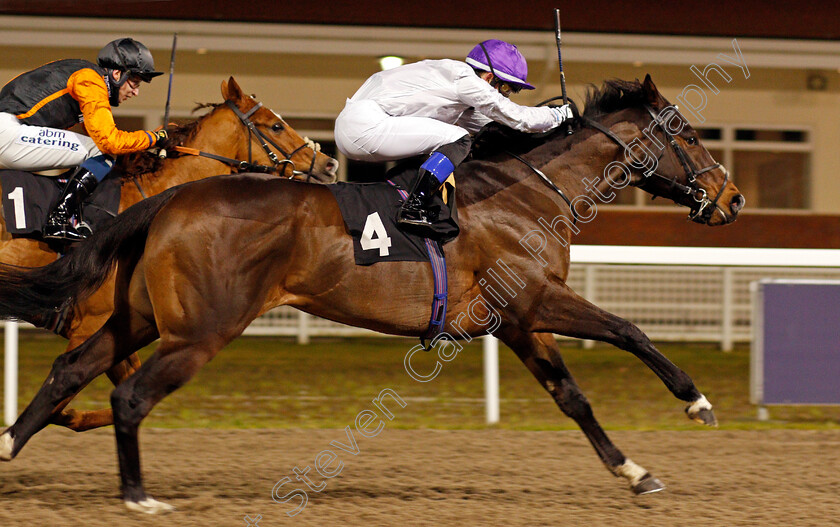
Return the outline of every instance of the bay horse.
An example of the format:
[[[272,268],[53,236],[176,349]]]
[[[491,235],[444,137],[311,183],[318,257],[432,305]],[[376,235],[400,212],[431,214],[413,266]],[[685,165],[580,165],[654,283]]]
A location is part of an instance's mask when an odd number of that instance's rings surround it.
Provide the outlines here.
[[[159,347],[136,372],[117,386],[111,395],[123,498],[128,508],[154,514],[172,508],[146,495],[140,468],[138,429],[142,420],[163,397],[180,387],[254,319],[274,306],[289,305],[317,316],[394,335],[421,336],[426,331],[431,311],[432,271],[424,262],[392,262],[367,266],[354,265],[353,243],[328,187],[248,174],[203,180],[167,191],[127,210],[123,219],[96,233],[66,257],[49,266],[24,272],[3,267],[0,276],[0,317],[32,318],[96,289],[110,265],[117,261],[115,310],[104,326],[83,344],[57,358],[45,383],[15,424],[0,435],[0,459],[11,460],[37,431],[45,427],[56,405],[128,355],[159,338]],[[723,167],[714,161],[694,131],[659,92],[648,75],[643,82],[609,81],[588,94],[585,110],[571,136],[561,130],[522,142],[459,166],[456,196],[462,233],[446,247],[450,302],[438,354],[443,346],[452,346],[491,331],[512,349],[565,413],[576,421],[609,471],[626,479],[635,493],[655,492],[665,487],[657,478],[622,454],[596,421],[589,403],[565,366],[552,333],[607,342],[638,356],[686,406],[688,417],[707,425],[716,425],[712,407],[687,374],[662,355],[635,325],[596,307],[566,286],[572,229],[593,218],[595,200],[628,183],[689,207],[694,221],[712,226],[734,222],[745,201]],[[559,242],[540,261],[520,243],[547,218],[565,218],[550,225]],[[494,281],[502,261],[514,294],[502,298]],[[638,145],[660,152],[652,169],[641,160]]]
[[[215,175],[232,173],[234,162],[253,167],[259,165],[265,170],[274,172],[278,176],[329,182],[335,179],[337,161],[318,151],[317,145],[303,138],[276,113],[244,93],[234,78],[230,77],[220,85],[224,103],[199,105],[213,110],[191,123],[171,130],[167,157],[161,160],[157,155],[147,152],[119,157],[114,171],[122,171],[120,200],[118,212],[122,212],[139,201],[174,186]],[[60,334],[69,339],[68,350],[76,348],[102,326],[113,310],[114,281],[110,279],[86,300],[77,304]],[[12,237],[6,229],[4,218],[0,217],[0,263],[26,267],[43,266],[57,259],[58,253],[48,244],[32,238]],[[79,431],[112,424],[111,408],[96,411],[80,412],[62,407],[53,419],[54,423]],[[140,364],[135,354],[106,371],[115,385],[128,377]],[[179,154],[173,146],[186,147],[228,160],[221,162],[210,157]]]

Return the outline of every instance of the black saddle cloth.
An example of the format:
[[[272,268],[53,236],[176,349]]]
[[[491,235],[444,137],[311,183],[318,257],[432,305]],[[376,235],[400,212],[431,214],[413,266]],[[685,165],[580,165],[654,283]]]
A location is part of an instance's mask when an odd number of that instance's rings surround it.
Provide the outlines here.
[[[440,195],[435,195],[432,207],[438,215],[432,226],[425,228],[398,225],[396,219],[403,199],[399,191],[409,191],[416,175],[421,160],[415,159],[400,164],[388,172],[389,181],[374,183],[339,183],[328,185],[338,203],[346,226],[354,241],[354,253],[356,265],[366,265],[386,261],[429,261],[424,238],[430,238],[443,244],[455,238],[459,232],[454,194],[450,191],[449,204],[445,203]]]
[[[3,191],[2,202],[6,230],[14,237],[25,237],[41,239],[41,232],[49,213],[56,205],[67,182],[67,178],[73,171],[61,176],[49,177],[16,170],[0,170],[0,183]],[[83,215],[86,222],[95,230],[105,219],[115,216],[119,209],[121,186],[120,178],[109,174],[97,187],[92,194],[83,204]]]

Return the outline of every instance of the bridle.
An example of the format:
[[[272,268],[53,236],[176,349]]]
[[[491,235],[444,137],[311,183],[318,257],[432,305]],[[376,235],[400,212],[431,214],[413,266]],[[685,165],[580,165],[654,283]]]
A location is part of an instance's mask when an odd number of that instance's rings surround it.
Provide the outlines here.
[[[307,140],[292,151],[288,153],[274,141],[263,133],[257,127],[249,118],[263,106],[260,101],[246,113],[242,112],[232,100],[228,99],[224,102],[234,113],[248,130],[249,134],[248,147],[248,157],[247,166],[242,168],[259,172],[271,173],[276,172],[282,174],[285,169],[285,164],[291,165],[292,170],[289,180],[297,175],[310,174],[314,167],[319,146],[317,143]],[[274,166],[268,167],[252,163],[252,146],[251,135],[257,140]],[[312,152],[312,157],[309,167],[306,172],[297,171],[291,158],[304,148],[310,148]],[[276,153],[270,148],[269,144],[282,154],[285,159],[279,159]]]
[[[281,178],[287,165],[292,166],[291,175],[287,178],[292,179],[296,176],[307,174],[306,182],[311,178],[317,155],[320,150],[320,145],[306,138],[302,144],[289,153],[260,131],[250,119],[253,114],[263,106],[260,101],[246,113],[242,112],[232,100],[228,99],[224,102],[234,113],[246,127],[248,131],[248,160],[244,161],[198,150],[194,148],[179,145],[171,146],[171,149],[182,154],[204,157],[221,162],[240,172],[252,172],[270,174],[277,173]],[[295,164],[291,159],[296,153],[307,147],[312,149],[312,158],[307,172],[302,172],[295,169]],[[268,166],[253,162],[251,136],[255,136],[274,166]],[[143,199],[147,198],[146,194],[135,177],[134,183]],[[285,157],[281,160],[269,147],[269,143]],[[167,156],[162,148],[158,155],[162,158]]]
[[[290,153],[287,152],[258,129],[254,123],[249,119],[258,109],[262,107],[262,103],[258,103],[246,113],[242,112],[232,100],[226,100],[225,104],[229,107],[245,126],[248,131],[248,160],[244,161],[198,150],[193,148],[178,145],[171,148],[183,154],[205,157],[224,163],[241,172],[253,172],[270,174],[275,173],[282,174],[288,164],[292,169],[289,179],[299,175],[307,174],[306,181],[310,180],[317,154],[320,150],[320,145],[306,138],[303,143]],[[313,155],[307,172],[302,172],[295,169],[295,164],[291,159],[296,153],[307,147],[312,149]],[[252,135],[256,138],[274,166],[268,166],[253,162],[252,151]],[[285,157],[281,160],[269,147],[269,143]]]
[[[693,220],[701,219],[704,223],[710,219],[715,210],[719,209],[718,202],[729,182],[729,173],[724,168],[724,181],[714,199],[709,199],[707,192],[697,184],[697,177],[723,166],[719,162],[698,170],[691,159],[682,147],[678,144],[674,135],[670,133],[659,117],[649,105],[644,106],[670,146],[680,163],[686,176],[686,184],[678,182],[676,176],[671,178],[654,171],[644,173],[646,177],[655,177],[668,181],[670,191],[676,190],[691,196],[696,204],[690,207],[688,219]],[[602,132],[632,156],[632,151],[629,146],[610,129],[595,121],[585,117],[581,117],[583,124]],[[664,151],[659,154],[658,161],[664,156]]]
[[[696,204],[690,208],[688,219],[693,221],[699,219],[706,223],[715,211],[720,209],[718,202],[729,182],[729,172],[724,168],[724,181],[714,199],[709,199],[707,192],[697,184],[697,177],[711,171],[723,167],[719,162],[698,170],[691,159],[662,122],[651,106],[644,106],[671,147],[680,163],[686,176],[686,184],[679,183],[676,176],[671,178],[656,172],[646,173],[646,177],[652,176],[666,180],[669,184],[669,191],[677,190],[692,196]],[[526,160],[510,151],[505,152],[524,164],[537,175],[555,192],[564,200],[569,207],[575,224],[580,217],[575,210],[570,199],[543,173]],[[601,132],[632,155],[632,151],[629,145],[608,128],[590,118],[579,116],[583,125]],[[541,102],[536,106],[542,106],[560,97],[555,97]],[[657,166],[664,153],[662,151],[657,160]]]

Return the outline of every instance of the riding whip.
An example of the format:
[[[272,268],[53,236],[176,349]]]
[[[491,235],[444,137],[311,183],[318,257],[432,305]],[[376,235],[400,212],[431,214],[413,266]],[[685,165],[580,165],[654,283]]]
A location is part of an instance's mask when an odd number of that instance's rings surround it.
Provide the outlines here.
[[[560,13],[559,8],[554,8],[555,22],[555,32],[559,66],[560,73],[562,97],[564,105],[568,103],[566,88],[565,77],[562,61],[561,46],[561,36]]]
[[[177,33],[174,33],[171,53],[170,64],[169,80],[167,97],[165,106],[165,110],[163,124],[163,129],[167,128],[169,119],[171,95],[174,72],[175,57],[177,42]],[[166,153],[165,149],[161,149],[158,155],[162,158],[166,158]]]
[[[562,98],[564,106],[568,104],[568,99],[566,89],[565,74],[563,69],[561,49],[561,36],[560,13],[559,8],[554,8],[555,22],[555,33],[558,56],[558,59],[560,74]],[[570,136],[574,131],[570,123],[566,127],[566,133]]]

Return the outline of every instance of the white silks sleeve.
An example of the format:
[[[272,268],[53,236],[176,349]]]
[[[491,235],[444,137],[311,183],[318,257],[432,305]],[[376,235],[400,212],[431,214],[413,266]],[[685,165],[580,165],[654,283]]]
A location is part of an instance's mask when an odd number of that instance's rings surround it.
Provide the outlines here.
[[[532,107],[519,105],[503,96],[487,82],[476,75],[462,77],[456,80],[456,88],[460,100],[491,120],[498,122],[519,131],[531,133],[548,131],[561,124],[562,120],[557,113],[549,107]]]

